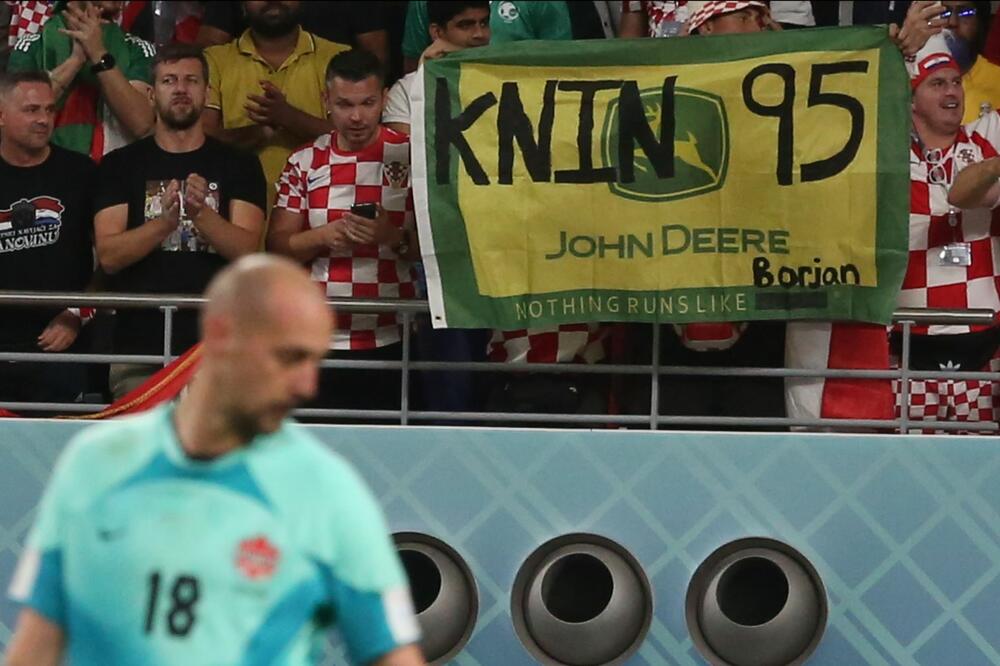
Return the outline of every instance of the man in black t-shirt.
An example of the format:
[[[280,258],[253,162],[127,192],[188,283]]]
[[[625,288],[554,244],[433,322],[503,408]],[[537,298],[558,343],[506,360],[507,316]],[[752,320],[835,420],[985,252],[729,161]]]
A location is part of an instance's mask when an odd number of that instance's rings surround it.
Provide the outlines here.
[[[95,241],[99,263],[112,278],[112,288],[118,291],[199,295],[216,272],[229,261],[258,249],[263,228],[266,187],[259,161],[255,157],[204,135],[200,120],[207,93],[207,64],[199,48],[177,43],[163,48],[154,61],[153,93],[157,119],[153,135],[109,154],[101,164],[95,222]],[[113,345],[117,353],[138,354],[161,353],[163,345],[163,315],[157,311],[118,309]],[[142,384],[158,367],[113,363],[110,375],[111,391],[116,399]],[[180,354],[197,341],[197,320],[194,311],[180,311],[173,320],[172,354]]]
[[[45,72],[24,72],[0,76],[0,286],[15,291],[83,291],[89,280],[93,265],[90,235],[92,212],[91,196],[97,170],[89,158],[49,144],[55,117],[55,96]],[[57,308],[1,308],[0,313],[0,352],[59,352],[73,348],[82,326],[80,311]],[[81,367],[52,363],[0,363],[0,401],[69,402],[83,391],[84,377]]]

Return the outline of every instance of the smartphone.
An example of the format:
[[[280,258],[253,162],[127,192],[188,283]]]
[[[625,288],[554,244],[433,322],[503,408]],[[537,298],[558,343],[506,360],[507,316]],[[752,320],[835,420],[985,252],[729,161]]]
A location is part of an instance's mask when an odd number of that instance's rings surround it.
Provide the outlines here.
[[[372,203],[353,204],[350,210],[353,214],[370,219],[374,219],[377,214],[376,204]]]

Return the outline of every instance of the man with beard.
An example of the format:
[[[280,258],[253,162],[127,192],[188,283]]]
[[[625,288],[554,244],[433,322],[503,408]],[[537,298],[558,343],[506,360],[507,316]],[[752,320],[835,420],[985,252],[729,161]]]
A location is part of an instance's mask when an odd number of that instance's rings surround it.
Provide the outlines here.
[[[973,122],[984,112],[1000,107],[1000,66],[986,57],[983,52],[989,24],[990,2],[980,2],[948,0],[942,3],[945,10],[941,17],[946,20],[949,31],[948,47],[960,69],[965,97],[964,125]]]
[[[264,221],[265,183],[259,163],[252,156],[205,135],[200,121],[207,93],[207,63],[198,48],[179,44],[164,47],[154,61],[154,101],[157,119],[153,135],[109,154],[101,165],[95,223],[95,242],[99,264],[112,279],[112,288],[120,291],[199,294],[224,263],[258,249]],[[117,353],[140,354],[163,353],[163,315],[156,311],[119,309],[112,346]],[[116,399],[138,386],[157,369],[152,365],[112,364],[110,376],[111,390]],[[191,312],[179,312],[173,322],[172,354],[180,354],[197,341],[196,319]]]
[[[255,1],[242,3],[250,28],[235,40],[206,50],[210,73],[210,88],[204,122],[208,134],[228,143],[256,152],[263,166],[268,185],[268,209],[274,202],[274,186],[287,159],[294,149],[331,130],[332,126],[326,118],[322,100],[326,67],[332,57],[349,47],[325,40],[300,28],[300,1]]]
[[[52,143],[88,155],[98,162],[106,153],[148,133],[154,120],[148,100],[151,61],[155,50],[151,44],[125,32],[115,22],[122,10],[122,1],[69,1],[39,32],[26,34],[14,45],[8,66],[9,71],[48,71],[58,103]]]
[[[197,375],[179,403],[86,430],[70,443],[57,465],[10,588],[11,597],[24,605],[5,662],[9,666],[57,666],[63,657],[75,666],[142,664],[316,664],[323,635],[335,622],[354,663],[378,666],[420,666],[419,632],[404,574],[381,513],[370,491],[352,468],[285,417],[294,406],[316,393],[318,364],[325,354],[332,324],[329,308],[304,271],[285,259],[254,254],[225,269],[209,286],[202,322],[203,355]]]

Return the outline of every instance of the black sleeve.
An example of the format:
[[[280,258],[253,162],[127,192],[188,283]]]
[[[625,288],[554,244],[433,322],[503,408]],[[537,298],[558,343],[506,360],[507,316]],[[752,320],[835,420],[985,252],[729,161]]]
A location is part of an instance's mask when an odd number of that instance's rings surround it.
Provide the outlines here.
[[[119,149],[110,153],[104,157],[97,173],[96,185],[96,195],[94,203],[94,213],[116,205],[129,203],[129,175],[128,160],[123,154],[123,149]]]
[[[234,38],[242,34],[244,21],[240,2],[224,0],[218,0],[204,3],[204,13],[201,24],[227,32]]]
[[[229,196],[230,200],[239,200],[248,202],[257,206],[266,213],[267,191],[267,185],[264,173],[259,160],[254,154],[236,151],[231,162],[230,171]]]
[[[815,22],[817,27],[833,27],[839,25],[839,2],[831,2],[820,0],[813,0],[810,2]]]

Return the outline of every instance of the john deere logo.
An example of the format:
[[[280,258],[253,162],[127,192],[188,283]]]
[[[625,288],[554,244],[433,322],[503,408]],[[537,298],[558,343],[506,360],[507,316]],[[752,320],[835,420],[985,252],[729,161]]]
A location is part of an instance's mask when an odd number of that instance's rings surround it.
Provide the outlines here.
[[[642,201],[666,201],[700,195],[719,189],[725,181],[729,152],[728,125],[723,102],[719,96],[697,90],[677,88],[675,92],[675,110],[674,177],[662,178],[657,176],[649,159],[640,151],[635,152],[635,181],[628,183],[611,182],[610,187],[613,194]],[[618,99],[610,102],[602,136],[602,153],[605,166],[614,165],[618,141]],[[647,121],[654,130],[660,126],[661,94],[660,89],[647,89],[640,92]]]

